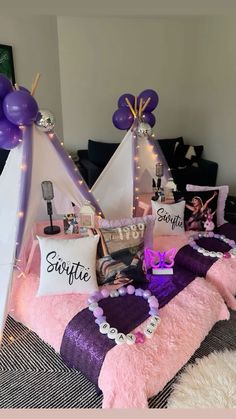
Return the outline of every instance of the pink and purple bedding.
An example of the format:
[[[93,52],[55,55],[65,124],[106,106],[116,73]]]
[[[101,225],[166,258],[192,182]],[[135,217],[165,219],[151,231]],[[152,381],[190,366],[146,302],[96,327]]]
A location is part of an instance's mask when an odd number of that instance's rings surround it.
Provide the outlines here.
[[[152,339],[146,340],[144,344],[112,346],[105,353],[94,380],[89,377],[102,390],[104,398],[102,407],[147,407],[147,399],[161,390],[164,386],[188,360],[217,321],[226,319],[230,316],[223,299],[233,308],[236,285],[236,259],[213,260],[211,266],[206,265],[206,258],[201,255],[205,260],[193,264],[191,260],[195,260],[196,253],[189,256],[188,233],[182,236],[168,237],[158,237],[158,242],[154,245],[160,250],[164,250],[174,246],[179,249],[177,256],[176,273],[173,277],[160,277],[147,285],[154,292],[159,292],[161,323]],[[10,315],[33,330],[59,353],[65,331],[73,318],[89,310],[83,310],[87,305],[87,296],[76,294],[56,296],[35,297],[39,283],[39,254],[36,254],[32,271],[25,279],[15,277],[13,288],[13,294]],[[236,229],[226,225],[221,228],[221,233],[232,239],[236,238]],[[183,251],[187,248],[186,260],[187,268],[183,266]],[[67,361],[74,365],[75,352]],[[207,281],[200,278],[205,272]],[[141,323],[146,323],[145,313]],[[166,299],[167,294],[170,298]]]
[[[178,251],[176,255],[175,263],[194,273],[198,276],[204,277],[207,281],[214,285],[221,295],[229,308],[236,310],[236,258],[223,258],[221,259],[206,257],[199,253],[188,245],[188,240],[192,233],[187,231],[185,234],[173,237],[169,236],[157,237],[154,243],[154,248],[163,251],[170,249],[172,247],[176,247]],[[199,242],[203,247],[209,250],[227,252],[230,248],[228,245],[218,240],[210,238],[202,238]],[[218,233],[223,234],[228,238],[236,241],[236,225],[226,223],[218,228]]]
[[[216,289],[201,278],[196,278],[167,304],[160,311],[161,321],[160,325],[152,339],[147,339],[144,344],[130,345],[116,345],[107,352],[98,377],[98,385],[103,394],[103,408],[136,408],[147,407],[147,399],[158,393],[188,360],[217,321],[229,319],[229,312],[222,298]],[[35,297],[38,284],[38,276],[31,274],[25,279],[15,279],[11,314],[16,320],[21,322],[34,331],[46,342],[59,352],[62,338],[67,324],[76,313],[87,306],[87,295],[72,295],[41,297]]]

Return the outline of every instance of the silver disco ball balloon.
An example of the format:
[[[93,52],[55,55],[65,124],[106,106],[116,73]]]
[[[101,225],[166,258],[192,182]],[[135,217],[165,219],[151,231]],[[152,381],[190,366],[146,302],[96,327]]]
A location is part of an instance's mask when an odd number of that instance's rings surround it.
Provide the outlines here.
[[[138,126],[138,135],[147,135],[151,136],[152,134],[152,130],[151,126],[147,123],[143,122],[140,122]]]
[[[42,131],[45,132],[49,132],[53,130],[55,126],[55,118],[53,114],[48,110],[44,109],[40,109],[36,117],[35,123],[38,128]]]

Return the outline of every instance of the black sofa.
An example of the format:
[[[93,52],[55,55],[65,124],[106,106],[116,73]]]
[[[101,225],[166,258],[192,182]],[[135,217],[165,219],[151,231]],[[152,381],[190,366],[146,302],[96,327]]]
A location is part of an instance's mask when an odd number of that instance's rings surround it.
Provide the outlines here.
[[[8,155],[10,151],[9,150],[1,149],[0,150],[0,176],[2,172],[5,165],[5,163],[7,159]]]
[[[179,190],[184,190],[187,183],[202,185],[215,186],[218,168],[218,164],[214,162],[202,158],[198,158],[196,164],[183,169],[174,168],[174,154],[177,144],[185,144],[182,137],[177,138],[169,139],[159,139],[158,141],[163,153],[170,168],[174,180]],[[120,143],[107,143],[100,141],[88,140],[88,150],[78,150],[77,153],[78,159],[76,163],[83,177],[90,189],[108,162]]]

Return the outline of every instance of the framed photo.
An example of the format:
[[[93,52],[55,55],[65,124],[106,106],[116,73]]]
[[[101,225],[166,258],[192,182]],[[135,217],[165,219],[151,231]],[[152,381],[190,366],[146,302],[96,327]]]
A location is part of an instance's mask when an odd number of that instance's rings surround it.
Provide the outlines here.
[[[7,45],[0,44],[0,73],[1,73],[8,77],[10,81],[11,81],[14,86],[15,83],[15,78],[14,65],[13,58],[12,47]]]

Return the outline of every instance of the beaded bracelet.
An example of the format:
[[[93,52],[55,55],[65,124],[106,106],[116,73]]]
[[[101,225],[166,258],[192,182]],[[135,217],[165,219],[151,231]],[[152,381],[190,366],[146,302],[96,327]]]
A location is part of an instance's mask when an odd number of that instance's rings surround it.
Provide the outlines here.
[[[116,290],[109,291],[105,288],[100,291],[93,293],[88,299],[88,308],[92,311],[95,318],[95,323],[99,325],[99,330],[101,334],[106,334],[109,339],[114,339],[116,344],[121,344],[126,343],[129,345],[136,343],[143,343],[146,337],[151,338],[160,322],[159,312],[158,310],[159,304],[157,298],[148,290],[144,290],[140,288],[136,289],[133,285],[129,285],[126,287],[123,286]],[[143,332],[139,331],[132,333],[125,334],[120,332],[115,328],[110,326],[110,324],[106,321],[106,317],[104,314],[103,309],[99,307],[98,302],[102,299],[110,297],[112,298],[121,297],[127,294],[145,298],[149,305],[149,313],[151,317],[149,322],[144,328]]]
[[[200,232],[202,233],[195,234],[189,238],[189,244],[193,249],[202,254],[205,256],[220,258],[225,258],[236,257],[236,244],[234,240],[229,239],[224,235],[216,234],[212,232]],[[218,239],[229,245],[232,249],[228,252],[222,253],[224,252],[210,251],[209,251],[202,247],[197,244],[196,241],[200,238],[204,238],[202,237],[209,238],[213,238]]]

